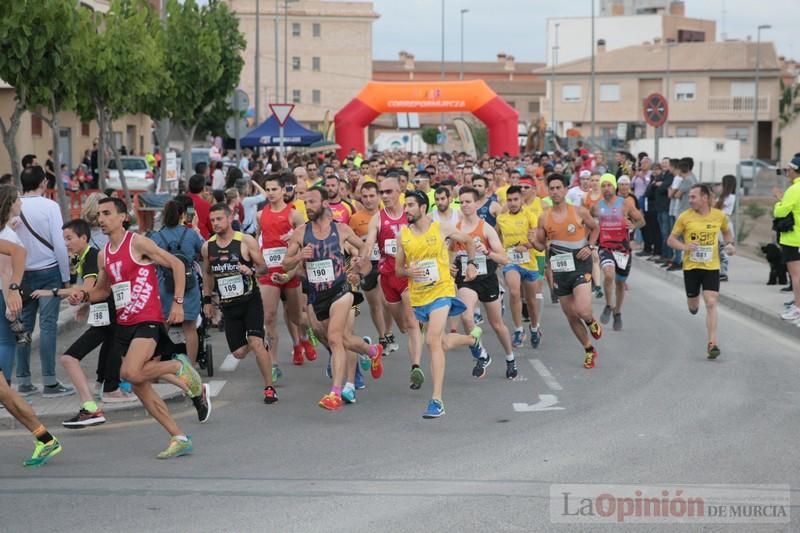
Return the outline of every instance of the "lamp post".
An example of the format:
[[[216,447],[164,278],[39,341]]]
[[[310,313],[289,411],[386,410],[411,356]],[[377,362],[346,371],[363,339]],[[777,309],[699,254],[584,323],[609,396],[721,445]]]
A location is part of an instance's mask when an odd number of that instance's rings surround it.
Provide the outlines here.
[[[254,116],[256,125],[260,125],[260,0],[256,0],[255,11],[255,54],[254,105],[255,109]]]
[[[459,79],[462,80],[464,79],[464,15],[469,12],[469,9],[461,9],[460,12],[460,72]]]
[[[441,49],[440,72],[441,80],[445,80],[445,0],[442,0],[441,5]],[[440,115],[440,134],[444,137],[444,114],[443,111]]]
[[[554,46],[552,48],[551,80],[551,93],[550,97],[551,101],[551,130],[554,137],[556,136],[555,102],[555,70],[557,62],[557,55],[559,48],[558,34],[560,23],[556,23],[555,26]]]
[[[665,44],[667,47],[665,84],[666,84],[665,96],[668,103],[670,102],[671,88],[671,49],[677,45],[677,43],[669,42]],[[662,127],[662,132],[664,137],[668,137],[668,116]]]
[[[279,67],[279,0],[275,0],[274,29],[274,57],[275,79],[275,90],[273,98],[273,101],[277,103],[279,96],[279,84],[280,84]]]
[[[284,0],[284,90],[284,102],[288,104],[288,4],[289,0]]]
[[[755,181],[756,173],[756,160],[758,156],[758,119],[759,97],[760,63],[760,42],[761,30],[771,29],[771,25],[758,25],[757,30],[756,66],[754,101],[753,135],[752,133],[752,166],[753,178]]]
[[[591,141],[593,144],[595,137],[595,79],[596,75],[595,68],[595,49],[596,45],[595,38],[595,0],[590,0],[591,4],[591,71]]]

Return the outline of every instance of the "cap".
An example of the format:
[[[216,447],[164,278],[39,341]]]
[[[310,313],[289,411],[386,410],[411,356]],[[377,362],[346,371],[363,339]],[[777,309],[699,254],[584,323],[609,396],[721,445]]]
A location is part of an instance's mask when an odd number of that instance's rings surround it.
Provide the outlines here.
[[[800,171],[800,153],[796,153],[792,159],[789,163],[789,167],[796,171]]]
[[[613,174],[607,173],[602,175],[600,179],[599,184],[602,187],[603,183],[607,182],[611,183],[614,186],[615,190],[617,186],[617,182],[616,178]]]
[[[591,171],[587,170],[581,170],[579,174],[579,178],[590,177],[591,175]]]
[[[617,181],[617,185],[622,184],[630,184],[631,182],[630,178],[628,176],[624,175],[622,175]]]
[[[518,180],[520,184],[524,184],[522,183],[528,184],[532,186],[534,185],[534,181],[532,177],[525,175],[527,176],[523,176]]]

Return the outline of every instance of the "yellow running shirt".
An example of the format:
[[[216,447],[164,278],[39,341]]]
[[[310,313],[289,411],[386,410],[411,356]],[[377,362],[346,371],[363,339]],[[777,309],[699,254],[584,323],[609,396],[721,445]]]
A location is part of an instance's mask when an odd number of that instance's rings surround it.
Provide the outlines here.
[[[532,248],[522,253],[514,251],[511,249],[520,244],[526,244],[529,242],[528,231],[537,227],[537,219],[534,219],[530,211],[523,208],[518,213],[514,214],[507,212],[501,213],[497,218],[497,228],[500,232],[503,246],[506,250],[512,263],[516,264],[525,269],[537,271],[538,266],[535,254],[536,250]]]
[[[543,199],[536,196],[531,204],[523,204],[522,210],[528,213],[533,218],[534,227],[538,226],[538,222],[544,211]],[[530,251],[533,256],[538,257],[545,257],[545,251],[539,251],[533,248]]]
[[[683,270],[699,269],[708,270],[719,270],[720,262],[718,246],[718,239],[719,233],[728,230],[727,216],[720,210],[711,207],[709,214],[701,215],[692,209],[687,210],[680,214],[676,221],[671,233],[676,238],[682,237],[685,244],[695,243],[699,246],[696,251],[686,250],[683,254]]]
[[[455,297],[456,293],[454,281],[450,273],[448,248],[441,234],[440,223],[433,221],[426,233],[419,235],[414,234],[409,226],[402,226],[399,236],[408,268],[413,266],[424,267],[425,273],[419,278],[409,277],[409,288],[410,302],[412,307],[424,306],[440,298],[449,297]]]

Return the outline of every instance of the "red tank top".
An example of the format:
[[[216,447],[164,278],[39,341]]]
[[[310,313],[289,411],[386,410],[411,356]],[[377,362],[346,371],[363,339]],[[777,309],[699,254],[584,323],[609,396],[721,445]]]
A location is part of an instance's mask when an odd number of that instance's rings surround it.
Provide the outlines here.
[[[380,274],[394,274],[395,270],[395,258],[397,247],[397,237],[401,228],[407,224],[405,213],[401,213],[400,217],[396,218],[390,217],[383,208],[380,212],[380,217],[377,241],[380,253],[379,270]]]
[[[620,197],[616,197],[614,203],[609,206],[603,199],[596,204],[597,207],[600,230],[598,243],[601,247],[609,249],[619,249],[624,250],[628,248],[628,231],[627,222],[623,209],[624,199]]]
[[[124,326],[138,324],[146,322],[164,322],[160,298],[155,264],[151,263],[146,264],[140,263],[133,258],[132,245],[135,234],[127,231],[117,251],[112,251],[111,242],[107,243],[104,249],[104,269],[109,278],[116,309],[116,315],[117,323]]]
[[[294,208],[290,205],[286,205],[281,211],[273,212],[268,204],[263,208],[259,223],[262,232],[261,237],[261,248],[265,261],[270,272],[282,272],[280,265],[285,255],[288,245],[288,237],[293,230],[291,219],[291,214]]]

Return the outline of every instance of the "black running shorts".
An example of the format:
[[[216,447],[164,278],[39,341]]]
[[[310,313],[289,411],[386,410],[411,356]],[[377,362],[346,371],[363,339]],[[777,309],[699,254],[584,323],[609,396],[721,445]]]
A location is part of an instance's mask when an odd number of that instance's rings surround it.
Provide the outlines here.
[[[686,294],[688,298],[693,298],[699,296],[701,291],[708,291],[719,292],[720,284],[719,270],[693,269],[689,270],[684,270],[684,281]]]
[[[229,349],[233,352],[248,344],[248,337],[264,338],[264,317],[263,304],[259,293],[253,292],[249,298],[228,306],[222,306],[225,334]]]
[[[142,323],[130,325],[122,325],[118,324],[115,328],[114,349],[119,351],[119,354],[123,357],[127,354],[129,347],[133,340],[142,338],[145,339],[153,339],[156,343],[156,348],[153,357],[159,357],[163,360],[170,360],[176,352],[176,348],[174,344],[170,339],[164,324],[160,322],[142,322]]]
[[[98,327],[91,327],[80,336],[64,353],[80,361],[99,346],[105,342],[113,343],[115,336],[115,330],[113,325]]]
[[[465,288],[472,290],[476,293],[480,302],[486,303],[496,301],[500,296],[499,282],[496,274],[495,273],[478,277],[474,280],[469,282],[457,282],[458,289]]]

